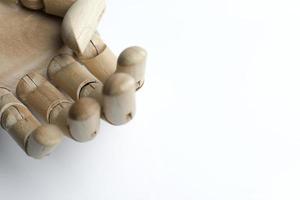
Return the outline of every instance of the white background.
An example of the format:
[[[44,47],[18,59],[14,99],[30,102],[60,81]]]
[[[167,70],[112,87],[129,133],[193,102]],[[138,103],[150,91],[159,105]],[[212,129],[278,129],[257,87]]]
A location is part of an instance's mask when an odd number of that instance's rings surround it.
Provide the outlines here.
[[[67,140],[49,157],[40,161],[26,157],[7,134],[0,134],[0,200],[7,200],[181,200],[300,200],[300,24],[300,5],[298,0],[171,0],[109,0],[106,14],[99,28],[104,39],[115,52],[119,53],[126,47],[132,45],[140,45],[145,47],[149,53],[146,84],[138,94],[137,116],[130,124],[120,127],[114,127],[102,122],[101,132],[95,140],[86,144],[80,144]]]

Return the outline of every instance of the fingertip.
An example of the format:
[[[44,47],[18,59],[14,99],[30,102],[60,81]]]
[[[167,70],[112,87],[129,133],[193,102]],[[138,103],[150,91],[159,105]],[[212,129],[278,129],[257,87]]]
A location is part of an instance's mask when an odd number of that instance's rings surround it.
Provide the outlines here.
[[[118,72],[126,73],[132,76],[135,80],[136,84],[136,90],[140,89],[143,86],[145,77],[145,72],[146,64],[147,54],[146,50],[141,47],[135,46],[126,49],[121,53],[118,59],[117,69],[117,73]]]
[[[58,127],[54,125],[50,125],[46,124],[39,127],[28,137],[26,148],[27,154],[32,157],[38,159],[40,159],[48,155],[61,143],[63,136],[62,132]]]
[[[100,115],[101,109],[98,103],[94,99],[90,98],[81,98],[73,104],[71,108],[70,107],[68,122],[69,127],[72,138],[79,142],[86,142],[91,140],[94,139],[97,134],[98,128],[99,130],[100,120]]]

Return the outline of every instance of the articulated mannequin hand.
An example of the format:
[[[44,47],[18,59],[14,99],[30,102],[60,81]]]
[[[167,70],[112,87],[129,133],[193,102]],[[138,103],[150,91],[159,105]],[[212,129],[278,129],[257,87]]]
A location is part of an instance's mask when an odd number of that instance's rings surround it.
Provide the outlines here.
[[[101,117],[113,125],[123,125],[132,119],[135,113],[135,91],[142,87],[144,80],[146,53],[141,47],[132,47],[123,51],[118,59],[101,39],[96,30],[99,21],[105,9],[105,2],[101,0],[21,0],[17,2],[13,0],[0,0],[0,119],[1,127],[8,132],[25,152],[30,156],[36,158],[42,158],[52,152],[65,136],[80,142],[85,142],[94,138],[98,130]],[[31,111],[44,121],[43,124],[35,118]]]

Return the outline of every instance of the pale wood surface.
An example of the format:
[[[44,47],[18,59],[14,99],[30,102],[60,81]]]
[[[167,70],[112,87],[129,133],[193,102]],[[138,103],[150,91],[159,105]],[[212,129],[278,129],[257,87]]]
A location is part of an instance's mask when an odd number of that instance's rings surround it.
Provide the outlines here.
[[[116,71],[117,63],[117,59],[115,55],[103,41],[98,33],[95,33],[92,38],[88,44],[88,45],[83,53],[77,52],[75,52],[76,55],[79,62],[86,66],[87,69],[93,74],[103,83]]]
[[[0,104],[1,113],[0,118],[1,123],[1,127],[10,132],[10,134],[21,148],[25,151],[25,146],[27,139],[27,138],[31,132],[37,128],[40,124],[37,119],[35,119],[25,106],[8,90],[4,88],[0,88],[1,106]]]
[[[104,0],[77,0],[68,11],[64,17],[62,28],[62,37],[65,43],[72,49],[76,52],[84,52],[93,35],[104,12],[106,4]]]
[[[40,159],[46,156],[47,156],[55,150],[57,146],[61,143],[63,136],[62,138],[63,135],[61,131],[57,126],[51,125],[46,124],[39,127],[28,137],[26,147],[26,153],[30,156],[37,159]]]
[[[62,133],[67,136],[79,142],[85,142],[93,139],[96,135],[99,126],[101,113],[109,123],[116,125],[121,125],[130,121],[135,116],[135,92],[142,84],[144,80],[146,53],[143,49],[135,47],[124,50],[119,59],[119,71],[124,73],[115,73],[117,68],[117,58],[101,39],[99,34],[94,32],[104,11],[105,5],[104,0],[79,0],[55,1],[43,0],[22,0],[35,9],[40,9],[40,11],[26,9],[10,0],[0,1],[0,87],[8,88],[4,91],[10,91],[8,96],[2,94],[0,104],[0,115],[2,128],[9,132],[26,153],[35,158],[41,158],[53,151],[60,141]],[[71,3],[72,7],[68,11],[64,19],[45,14],[44,12],[63,16],[67,8]],[[46,122],[53,125],[42,125],[32,114],[29,109]],[[43,10],[40,6],[39,2],[43,2]],[[17,95],[21,102],[13,96]],[[60,130],[55,133],[50,132]]]
[[[54,124],[61,128],[65,135],[70,137],[75,140],[81,142],[85,142],[92,139],[95,134],[99,128],[100,108],[97,102],[95,104],[94,100],[87,98],[86,100],[85,98],[78,100],[73,104],[74,102],[70,99],[66,97],[55,87],[49,82],[37,73],[30,73],[21,79],[17,87],[17,94],[20,99],[28,106],[34,110],[43,118],[50,124]],[[74,115],[70,115],[69,111],[71,107],[74,107],[71,113]],[[70,117],[72,120],[68,120]]]
[[[92,140],[97,134],[99,128],[100,122],[100,118],[101,108],[98,103],[94,99],[84,97],[86,98],[82,98],[73,104],[71,108],[69,113],[68,122],[72,136],[76,141],[82,142],[86,142]],[[88,133],[89,134],[84,134],[84,133]]]
[[[66,55],[59,55],[55,57],[54,57],[49,66],[48,67],[48,76],[51,81],[57,88],[61,89],[74,99],[79,99],[82,88],[92,83],[96,83],[99,82],[86,68],[75,60],[72,56]],[[65,78],[68,77],[67,79]],[[103,91],[98,91],[101,92]]]
[[[13,92],[14,92],[19,79],[25,75],[25,74],[34,70],[41,71],[42,74],[45,74],[47,65],[52,57],[57,54],[57,53],[62,46],[62,42],[60,38],[60,31],[61,19],[54,17],[43,15],[45,14],[26,10],[15,4],[7,4],[0,1],[0,58],[0,84],[8,88]]]
[[[103,91],[103,114],[105,119],[110,123],[114,125],[122,125],[132,120],[134,116],[136,111],[135,96],[136,86],[135,81],[130,75],[123,73],[115,73],[108,79],[104,86]]]
[[[41,10],[48,14],[54,15],[62,17],[65,15],[68,10],[76,0],[20,0],[20,3],[25,7],[29,9],[36,10]],[[9,1],[14,1],[12,0],[6,0]]]
[[[68,10],[76,0],[43,0],[44,7],[44,11],[49,14],[55,15],[63,17],[66,13]]]
[[[132,47],[130,47],[124,50],[120,55],[118,59],[117,69],[116,71],[120,73],[126,73],[130,75],[135,79],[136,83],[136,88],[137,90],[141,88],[144,84],[145,78],[145,69],[146,65],[147,53],[143,48],[136,46]]]
[[[27,73],[32,71],[36,71],[46,76],[46,69],[49,62],[63,47],[63,43],[61,39],[62,26],[68,33],[68,42],[72,48],[75,39],[81,47],[87,46],[94,33],[105,6],[105,4],[102,0],[98,1],[91,0],[86,3],[79,1],[74,4],[74,7],[66,17],[64,25],[62,25],[62,19],[57,17],[50,16],[37,11],[32,11],[22,8],[18,5],[4,2],[0,2],[0,53],[0,84],[8,88],[14,93],[17,81]],[[98,62],[112,67],[105,70],[101,73],[97,71],[103,81],[107,76],[104,79],[102,73],[109,75],[115,71],[116,65],[116,59],[112,52],[107,48],[97,57],[85,60],[92,69]],[[83,13],[95,13],[91,16],[82,16]],[[84,23],[79,20],[85,19],[91,23]],[[80,19],[75,13],[81,12]],[[91,12],[85,12],[83,11],[91,8]]]
[[[54,126],[46,125],[41,125],[40,123],[24,105],[8,90],[4,88],[0,88],[0,95],[1,101],[0,108],[1,112],[0,119],[2,128],[7,131],[16,142],[29,156],[40,159],[52,152],[60,143],[62,139],[62,133],[60,129]]]

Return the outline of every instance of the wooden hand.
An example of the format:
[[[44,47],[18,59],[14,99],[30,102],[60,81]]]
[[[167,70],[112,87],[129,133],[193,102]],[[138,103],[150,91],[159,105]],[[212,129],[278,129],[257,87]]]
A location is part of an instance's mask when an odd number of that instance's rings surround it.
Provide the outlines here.
[[[1,127],[9,133],[29,156],[36,158],[41,158],[51,153],[61,141],[63,135],[80,142],[85,142],[94,138],[98,130],[101,116],[111,124],[118,125],[126,123],[132,119],[135,113],[135,91],[143,85],[144,81],[146,51],[139,47],[131,47],[122,52],[118,60],[96,32],[97,25],[105,9],[105,3],[101,0],[23,0],[19,3],[10,0],[0,1],[0,117]],[[43,126],[30,111],[31,110],[46,122]]]

